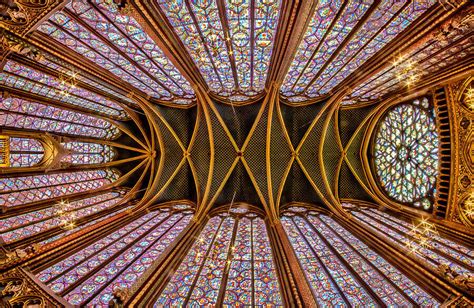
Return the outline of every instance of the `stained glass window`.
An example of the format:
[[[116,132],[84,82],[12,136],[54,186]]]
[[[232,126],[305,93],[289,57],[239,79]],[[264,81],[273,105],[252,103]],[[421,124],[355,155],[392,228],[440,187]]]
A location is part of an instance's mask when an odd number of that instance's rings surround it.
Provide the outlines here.
[[[438,305],[437,301],[398,270],[339,224],[333,219],[317,212],[302,210],[298,208],[290,208],[283,214],[282,223],[313,293],[314,298],[320,306],[378,306],[376,299],[383,302],[388,306],[425,306]],[[374,295],[369,294],[368,289],[373,291]]]
[[[35,102],[28,100],[11,97],[6,99],[0,98],[0,126],[19,129],[23,129],[48,132],[76,136],[85,136],[94,138],[109,139],[115,139],[121,134],[116,126],[105,120],[74,111]]]
[[[63,148],[71,152],[62,158],[61,161],[75,165],[88,164],[95,164],[106,163],[112,161],[116,155],[115,150],[110,146],[96,143],[80,142],[74,141],[76,142],[68,142],[62,144]]]
[[[322,67],[335,51],[345,38],[357,24],[358,22],[373,3],[374,2],[370,0],[363,1],[351,1],[344,5],[342,1],[320,1],[301,43],[282,86],[282,93],[286,96],[295,96],[305,94],[312,84]],[[332,21],[336,18],[339,11],[341,11],[340,17],[332,27]]]
[[[0,219],[0,235],[6,243],[15,242],[48,230],[57,227],[61,225],[61,219],[58,214],[54,204],[45,208],[30,212],[6,218]],[[71,211],[77,220],[82,218],[99,212],[112,207],[122,200],[123,192],[106,192],[96,196],[76,200],[69,202]]]
[[[414,77],[415,82],[425,77],[429,77],[441,69],[459,62],[470,55],[473,48],[473,43],[469,27],[460,27],[447,32],[445,39],[439,40],[435,35],[421,44],[415,46],[405,54],[394,57],[391,61],[394,65],[389,65],[379,72],[370,77],[368,80],[356,87],[349,97],[346,97],[345,104],[352,104],[360,102],[372,101],[398,89],[397,88],[411,85],[412,81],[407,80],[406,72],[410,70],[410,75]]]
[[[194,93],[190,85],[169,60],[136,20],[129,16],[120,14],[117,7],[113,4],[100,0],[90,4],[85,1],[75,1],[67,5],[64,10],[53,15],[48,22],[40,26],[39,30],[43,32],[107,70],[151,96],[160,99],[169,100],[175,97],[194,98]]]
[[[10,162],[9,160],[10,167],[31,167],[40,163],[43,158],[44,154],[44,150],[43,146],[39,140],[30,138],[10,137],[9,140],[9,152]]]
[[[137,106],[137,103],[132,99],[126,96],[119,93],[115,90],[110,88],[112,86],[108,84],[94,78],[81,71],[75,71],[76,80],[80,81],[106,93],[110,95],[110,97],[116,97],[121,100],[133,105]],[[41,63],[47,67],[63,74],[68,74],[72,70],[68,64],[64,63],[64,61],[48,54],[44,53],[44,57],[37,62]]]
[[[101,216],[99,216],[93,219],[89,219],[86,224],[82,224],[74,228],[70,229],[64,229],[58,234],[50,237],[46,239],[39,242],[39,244],[45,245],[65,237],[89,227],[94,226],[99,223],[111,217],[119,214],[126,211],[130,211],[135,206],[133,205],[128,205],[130,206],[122,207],[108,214]]]
[[[375,136],[374,159],[375,169],[381,185],[389,196],[400,202],[410,204],[425,210],[431,210],[435,184],[438,171],[438,136],[435,123],[434,112],[430,107],[429,99],[425,98],[415,100],[410,104],[406,103],[396,106],[388,111],[381,120]]]
[[[23,205],[33,202],[46,200],[51,198],[64,197],[70,194],[82,192],[97,189],[113,182],[118,179],[119,175],[118,171],[114,169],[101,169],[95,170],[72,172],[50,173],[46,174],[0,178],[0,206],[5,206],[10,207],[18,205]]]
[[[174,240],[190,222],[193,216],[193,210],[176,210],[162,209],[144,215],[127,224],[53,265],[36,274],[40,280],[45,283],[56,293],[62,296],[73,305],[107,306],[112,297],[113,290],[118,287],[123,288],[130,288],[135,281],[142,275]]]
[[[398,246],[409,253],[413,253],[424,260],[435,269],[440,265],[446,265],[452,269],[458,274],[462,274],[473,275],[472,269],[474,264],[474,251],[452,241],[432,233],[426,236],[426,243],[421,243],[421,238],[416,238],[412,232],[414,225],[408,223],[383,212],[373,209],[363,209],[360,211],[353,211],[352,214],[363,223],[368,226],[381,236]]]
[[[0,84],[14,88],[43,96],[48,98],[55,99],[66,104],[90,110],[101,114],[118,117],[122,119],[126,119],[127,115],[121,106],[99,95],[75,86],[71,86],[65,90],[61,80],[52,76],[11,60],[5,64]]]
[[[159,0],[158,3],[162,11],[187,49],[213,93],[237,101],[246,100],[264,90],[277,27],[280,8],[280,0],[259,0],[227,1],[223,4],[225,13],[219,12],[218,0],[204,1],[165,1]]]
[[[242,212],[238,215],[234,213],[217,215],[210,219],[158,299],[154,306],[201,306],[216,305],[218,297],[222,299],[222,305],[231,307],[240,306],[283,306],[282,300],[265,223],[262,219],[251,213]]]
[[[305,36],[298,49],[297,53],[282,87],[282,93],[292,101],[298,101],[298,96],[315,97],[327,93],[347,77],[368,59],[393,39],[436,2],[434,0],[410,3],[402,1],[383,1],[378,4],[367,20],[354,34],[345,47],[335,54],[337,48],[341,45],[367,11],[374,1],[352,1],[345,5],[339,1],[325,1],[319,2]],[[342,14],[333,26],[333,23],[339,10]]]

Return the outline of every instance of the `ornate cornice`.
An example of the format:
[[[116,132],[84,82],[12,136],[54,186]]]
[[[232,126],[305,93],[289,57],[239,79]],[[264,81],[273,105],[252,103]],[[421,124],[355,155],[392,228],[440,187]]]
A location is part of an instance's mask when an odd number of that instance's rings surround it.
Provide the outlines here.
[[[5,2],[0,5],[0,27],[20,36],[24,36],[36,28],[37,25],[55,11],[62,7],[66,1],[62,0],[14,0]]]

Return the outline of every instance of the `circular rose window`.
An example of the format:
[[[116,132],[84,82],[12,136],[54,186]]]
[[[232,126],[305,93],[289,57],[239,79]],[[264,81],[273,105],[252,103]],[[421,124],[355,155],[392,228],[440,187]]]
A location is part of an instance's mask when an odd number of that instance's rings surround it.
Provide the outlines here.
[[[438,168],[438,134],[436,128],[434,115],[427,98],[407,103],[398,105],[388,111],[382,118],[376,132],[374,155],[374,163],[380,184],[388,195],[399,202],[410,204],[427,210],[431,210]]]

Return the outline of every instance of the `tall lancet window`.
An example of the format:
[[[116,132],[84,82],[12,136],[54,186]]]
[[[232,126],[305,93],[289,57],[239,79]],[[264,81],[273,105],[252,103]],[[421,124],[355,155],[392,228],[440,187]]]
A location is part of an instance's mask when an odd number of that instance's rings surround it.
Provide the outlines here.
[[[314,298],[320,306],[359,306],[363,307],[379,305],[383,303],[388,306],[428,306],[438,304],[436,300],[384,259],[330,217],[301,207],[292,207],[285,211],[281,220],[289,239],[312,290]]]
[[[31,138],[4,136],[0,136],[0,153],[2,157],[2,161],[0,161],[0,167],[11,167],[15,168],[22,167],[32,167],[39,164],[42,160],[44,156],[44,149],[43,145],[39,140]]]
[[[72,110],[57,107],[20,98],[13,97],[9,98],[0,98],[0,126],[15,129],[40,131],[72,136],[83,136],[101,139],[114,139],[120,136],[120,131],[116,126],[105,120]]]
[[[241,208],[235,208],[226,213],[218,214],[210,219],[163,291],[154,306],[197,306],[220,305],[232,307],[245,305],[254,306],[283,306],[278,280],[266,227],[265,221],[255,214]]]
[[[417,229],[425,229],[422,221],[413,225],[376,209],[366,208],[359,211],[351,212],[354,216],[381,236],[410,253],[422,258],[426,263],[434,268],[445,265],[458,274],[465,275],[474,275],[474,251],[457,243],[439,236],[435,231],[425,232],[421,237]]]
[[[66,197],[71,194],[88,191],[100,188],[117,180],[119,176],[119,172],[114,169],[100,169],[93,170],[70,172],[63,172],[11,177],[4,178],[0,178],[0,206],[5,206],[10,207],[28,204],[34,202],[42,201],[53,198]]]
[[[157,5],[172,27],[175,33],[180,39],[209,87],[212,94],[235,101],[245,101],[263,92],[268,74],[281,8],[281,1],[277,0],[235,1],[173,1],[155,0]]]
[[[178,236],[186,227],[192,219],[194,211],[188,205],[176,205],[171,208],[162,208],[144,215],[101,238],[57,263],[37,273],[37,277],[56,293],[62,296],[70,303],[74,305],[101,306],[107,307],[109,301],[113,298],[112,294],[115,288],[130,288],[152,263],[158,259],[166,248],[171,245]]]
[[[387,195],[398,202],[428,211],[432,211],[439,163],[438,150],[439,139],[435,121],[435,113],[428,99],[424,97],[391,108],[383,117],[379,125],[375,136],[374,157],[374,166],[380,185]]]
[[[44,156],[44,150],[43,146],[39,140],[34,139],[30,138],[10,137],[10,145],[9,143],[10,151],[10,167],[31,167],[40,163]]]
[[[72,222],[75,224],[83,218],[112,208],[118,204],[123,198],[124,191],[114,191],[112,192],[106,192],[90,197],[71,200],[63,200],[56,203],[49,204],[44,208],[5,218],[0,219],[0,237],[8,244],[25,239],[58,227],[64,227],[64,230],[69,229],[66,224]],[[76,225],[70,229],[77,231]]]
[[[88,90],[80,88],[73,84],[66,88],[62,80],[21,63],[16,62],[12,60],[8,60],[5,64],[2,75],[5,77],[0,80],[0,85],[30,92],[48,99],[52,99],[73,107],[74,106],[107,116],[113,116],[125,120],[127,116],[123,108],[115,102]],[[67,78],[73,78],[71,75]]]
[[[62,144],[65,149],[70,151],[71,153],[63,157],[61,161],[69,163],[73,165],[92,164],[97,164],[106,163],[112,161],[117,154],[113,147],[106,145],[96,143],[82,142],[67,142]]]

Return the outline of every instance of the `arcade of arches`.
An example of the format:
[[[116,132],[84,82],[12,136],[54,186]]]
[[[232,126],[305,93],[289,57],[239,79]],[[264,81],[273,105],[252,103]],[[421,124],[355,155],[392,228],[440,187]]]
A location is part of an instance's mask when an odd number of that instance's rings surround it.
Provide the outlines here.
[[[92,0],[4,0],[0,4],[0,307],[246,307],[474,307],[474,134],[474,4],[465,0]]]

